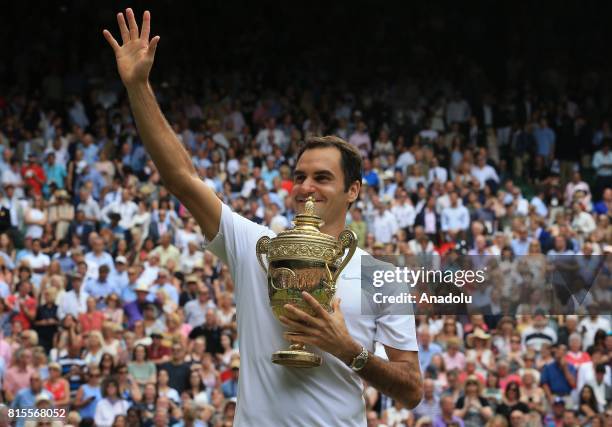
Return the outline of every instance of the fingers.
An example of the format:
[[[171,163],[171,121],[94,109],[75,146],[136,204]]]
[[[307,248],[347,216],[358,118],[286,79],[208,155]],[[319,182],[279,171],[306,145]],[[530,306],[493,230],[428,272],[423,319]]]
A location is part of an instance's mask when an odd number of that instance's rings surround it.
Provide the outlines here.
[[[120,47],[118,43],[107,29],[103,30],[103,34],[105,38],[110,45],[116,53]]]
[[[151,41],[148,48],[148,53],[150,56],[154,56],[158,43],[160,39],[160,36],[155,36]]]
[[[310,305],[320,318],[325,319],[329,314],[313,296],[309,293],[303,290],[302,295],[303,299]]]
[[[140,37],[143,40],[148,41],[150,32],[150,13],[149,11],[145,11],[143,17],[142,29]]]
[[[133,10],[129,7],[126,11],[128,21],[129,31],[130,40],[134,40],[138,38],[139,37],[138,32],[138,26],[136,22]]]
[[[279,316],[279,320],[285,325],[289,327],[293,332],[297,332],[304,333],[309,335],[313,335],[313,329],[308,327],[308,326],[303,324],[303,323],[296,321],[284,316]]]
[[[332,305],[334,313],[336,313],[340,311],[340,307],[341,299],[337,297],[333,299]]]
[[[319,319],[314,318],[308,314],[297,308],[288,304],[284,306],[287,312],[287,316],[291,319],[290,320],[302,322],[303,324],[312,325],[319,325]]]
[[[129,31],[123,13],[118,13],[117,15],[117,19],[122,39],[122,43],[125,44],[129,42],[130,38]]]

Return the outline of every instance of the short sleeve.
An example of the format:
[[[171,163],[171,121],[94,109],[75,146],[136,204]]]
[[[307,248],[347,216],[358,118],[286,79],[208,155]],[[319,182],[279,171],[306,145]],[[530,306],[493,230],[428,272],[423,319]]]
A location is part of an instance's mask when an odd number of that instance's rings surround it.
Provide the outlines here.
[[[376,319],[376,327],[375,340],[382,344],[399,350],[410,351],[418,351],[418,345],[416,337],[416,332],[414,315],[385,315]]]
[[[217,234],[210,242],[204,241],[204,248],[209,250],[229,266],[231,272],[234,273],[239,261],[243,261],[245,256],[254,256],[257,239],[264,235],[268,235],[272,236],[275,234],[268,228],[255,223],[233,212],[226,204],[222,204],[222,209],[219,230]]]

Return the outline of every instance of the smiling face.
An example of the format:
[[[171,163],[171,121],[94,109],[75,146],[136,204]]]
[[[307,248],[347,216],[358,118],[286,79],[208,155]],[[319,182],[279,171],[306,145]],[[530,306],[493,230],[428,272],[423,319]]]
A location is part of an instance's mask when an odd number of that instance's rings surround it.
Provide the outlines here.
[[[315,200],[315,210],[325,223],[321,230],[329,234],[336,235],[344,228],[345,215],[350,203],[354,202],[359,194],[360,182],[354,181],[346,191],[344,173],[341,167],[342,162],[340,151],[332,146],[322,148],[314,148],[306,150],[299,159],[294,172],[294,185],[292,191],[292,196],[295,202],[297,212],[304,212],[306,199],[311,195]]]

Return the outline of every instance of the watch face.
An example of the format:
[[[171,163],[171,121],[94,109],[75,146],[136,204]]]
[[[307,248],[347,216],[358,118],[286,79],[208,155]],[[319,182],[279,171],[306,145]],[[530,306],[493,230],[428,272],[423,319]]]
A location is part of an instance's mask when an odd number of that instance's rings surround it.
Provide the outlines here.
[[[354,365],[354,369],[358,370],[364,367],[367,360],[364,358],[359,358],[355,361]]]

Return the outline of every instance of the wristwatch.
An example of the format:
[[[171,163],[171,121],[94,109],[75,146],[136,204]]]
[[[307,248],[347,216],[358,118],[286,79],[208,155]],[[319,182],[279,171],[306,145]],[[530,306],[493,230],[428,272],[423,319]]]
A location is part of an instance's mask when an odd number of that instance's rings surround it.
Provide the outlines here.
[[[349,365],[352,370],[356,372],[361,370],[366,364],[369,358],[369,354],[368,350],[364,347],[362,347],[361,351],[352,361],[350,365]]]

